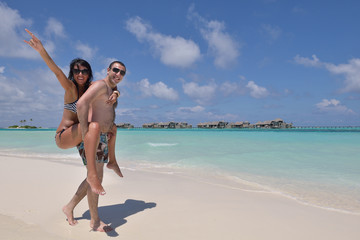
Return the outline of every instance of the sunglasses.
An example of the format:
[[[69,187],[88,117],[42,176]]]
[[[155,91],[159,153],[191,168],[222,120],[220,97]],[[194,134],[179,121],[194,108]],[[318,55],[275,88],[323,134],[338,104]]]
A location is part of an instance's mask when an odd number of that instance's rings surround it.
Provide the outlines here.
[[[81,75],[89,75],[89,70],[87,69],[79,70],[81,69],[73,69],[73,73],[76,75],[77,75],[81,73],[83,74]]]
[[[120,71],[120,75],[125,76],[126,72],[127,71],[121,70],[118,68],[114,68],[116,67],[112,68],[112,71],[115,73],[119,73]]]

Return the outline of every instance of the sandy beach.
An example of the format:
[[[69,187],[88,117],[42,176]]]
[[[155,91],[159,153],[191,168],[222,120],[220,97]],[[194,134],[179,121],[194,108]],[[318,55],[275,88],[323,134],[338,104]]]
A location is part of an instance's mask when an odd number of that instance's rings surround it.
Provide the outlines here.
[[[123,169],[124,179],[120,178],[106,168],[103,186],[108,193],[100,198],[99,213],[103,221],[110,224],[115,229],[108,233],[90,232],[87,199],[83,200],[75,210],[74,214],[79,223],[75,226],[69,226],[61,209],[70,199],[86,175],[86,167],[27,158],[1,156],[0,165],[0,188],[2,192],[0,215],[0,235],[2,239],[105,239],[109,238],[122,239],[241,239],[302,239],[335,239],[360,239],[360,216],[336,212],[304,205],[276,194],[249,192],[222,186],[221,184],[210,184],[205,181],[197,181],[196,177]]]

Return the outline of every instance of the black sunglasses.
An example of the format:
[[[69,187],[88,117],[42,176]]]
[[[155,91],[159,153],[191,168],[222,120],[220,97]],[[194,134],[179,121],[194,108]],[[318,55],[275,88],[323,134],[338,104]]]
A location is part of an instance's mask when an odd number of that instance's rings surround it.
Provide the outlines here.
[[[116,67],[112,68],[112,71],[115,73],[119,73],[120,71],[120,75],[125,76],[126,72],[127,71],[121,70],[118,68],[114,68]]]
[[[87,69],[79,70],[81,69],[73,69],[73,73],[76,75],[77,75],[81,73],[83,74],[81,75],[89,75],[89,70]]]

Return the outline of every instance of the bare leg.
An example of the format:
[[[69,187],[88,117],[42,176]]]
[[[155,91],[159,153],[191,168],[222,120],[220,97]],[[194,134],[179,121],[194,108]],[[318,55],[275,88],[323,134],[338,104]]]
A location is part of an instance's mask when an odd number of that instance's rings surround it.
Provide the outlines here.
[[[75,194],[68,204],[63,207],[63,209],[62,209],[67,218],[69,225],[73,226],[77,224],[77,222],[74,218],[73,213],[74,209],[77,205],[87,194],[88,187],[89,185],[87,181],[86,182],[86,178],[80,185],[77,190]]]
[[[94,231],[107,232],[113,230],[112,228],[100,220],[100,218],[98,214],[98,203],[99,195],[95,193],[90,189],[92,188],[88,188],[87,193],[89,208],[91,218],[90,222],[90,226]],[[96,163],[96,166],[97,174],[99,177],[100,184],[101,184],[103,177],[103,168],[104,164],[102,163]]]
[[[60,134],[58,134],[56,136],[56,143],[59,148],[64,149],[72,148],[76,146],[81,143],[82,139],[82,135],[81,131],[80,124],[75,124],[70,127],[66,129],[65,130],[65,131],[61,133],[61,137]]]
[[[123,177],[122,173],[117,163],[115,153],[115,147],[117,131],[117,128],[115,124],[113,124],[113,126],[111,130],[108,135],[110,135],[110,137],[108,143],[109,157],[109,161],[107,165],[107,168],[112,169],[115,173],[121,177]]]
[[[105,195],[105,191],[102,186],[100,181],[97,175],[96,168],[96,153],[100,138],[100,128],[98,123],[96,122],[90,122],[88,131],[85,136],[84,141],[85,153],[87,161],[87,182],[88,182],[90,186],[92,191],[97,194],[104,195]]]

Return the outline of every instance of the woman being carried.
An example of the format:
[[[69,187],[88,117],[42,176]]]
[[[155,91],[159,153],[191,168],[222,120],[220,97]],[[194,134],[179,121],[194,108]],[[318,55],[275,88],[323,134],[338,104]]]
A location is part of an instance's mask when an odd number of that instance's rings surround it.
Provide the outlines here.
[[[59,67],[55,63],[49,55],[40,41],[33,33],[26,29],[25,29],[32,38],[28,41],[24,40],[24,42],[37,51],[50,69],[55,75],[65,91],[64,98],[64,109],[62,119],[56,131],[55,140],[58,147],[64,149],[75,147],[82,142],[82,135],[77,115],[76,104],[78,100],[88,88],[90,86],[93,76],[90,64],[85,60],[78,58],[74,59],[70,64],[70,68],[68,78]],[[109,160],[107,167],[115,171],[115,173],[121,177],[123,176],[117,163],[115,155],[116,125],[114,124],[109,135],[108,147],[109,153]],[[73,203],[74,206],[68,206],[70,203],[63,208],[63,210],[67,217],[70,225],[77,224],[73,217],[73,210],[76,205],[82,198],[86,196],[86,191],[84,191],[80,195],[78,193],[73,197],[77,196],[76,204]],[[120,94],[116,89],[106,102],[109,104],[115,104]]]

